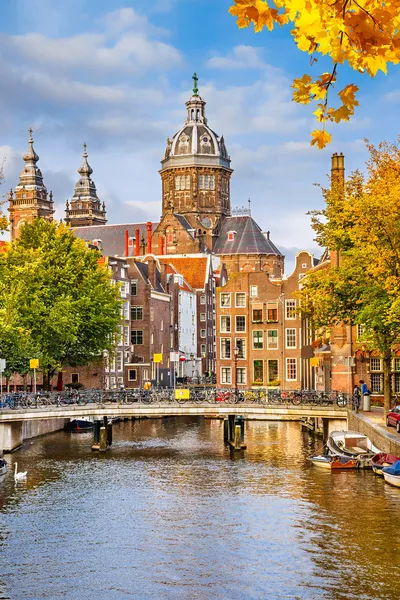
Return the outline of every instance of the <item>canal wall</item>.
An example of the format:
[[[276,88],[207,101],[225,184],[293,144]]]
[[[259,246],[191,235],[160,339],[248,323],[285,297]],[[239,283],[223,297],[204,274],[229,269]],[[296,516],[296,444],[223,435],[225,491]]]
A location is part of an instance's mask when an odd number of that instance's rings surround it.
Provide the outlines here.
[[[349,430],[358,432],[367,435],[373,444],[383,452],[392,454],[400,457],[400,437],[393,433],[388,432],[385,428],[376,423],[372,422],[368,417],[360,413],[356,414],[349,411],[348,420]]]
[[[25,440],[37,437],[63,429],[66,423],[70,419],[60,418],[53,418],[51,419],[16,421],[9,423],[0,423],[0,455],[4,452],[12,452],[22,446]]]

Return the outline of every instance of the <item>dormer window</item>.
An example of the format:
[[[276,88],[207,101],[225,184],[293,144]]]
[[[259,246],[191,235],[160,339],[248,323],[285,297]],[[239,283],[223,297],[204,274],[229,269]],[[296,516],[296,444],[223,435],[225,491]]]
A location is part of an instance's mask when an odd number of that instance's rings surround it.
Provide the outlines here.
[[[229,231],[227,235],[228,242],[229,241],[234,241],[236,233],[236,231]]]

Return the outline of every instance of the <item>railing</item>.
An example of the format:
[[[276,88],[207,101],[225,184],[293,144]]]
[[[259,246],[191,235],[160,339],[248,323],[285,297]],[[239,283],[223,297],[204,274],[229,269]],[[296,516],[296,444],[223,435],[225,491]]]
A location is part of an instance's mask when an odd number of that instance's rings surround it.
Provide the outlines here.
[[[286,391],[249,389],[249,390],[220,389],[206,386],[189,389],[189,398],[179,389],[157,388],[149,390],[138,389],[122,390],[100,390],[94,389],[81,391],[47,392],[40,392],[36,394],[25,392],[20,392],[9,394],[3,394],[0,398],[0,410],[29,409],[41,409],[51,406],[82,406],[90,404],[107,405],[129,405],[134,403],[149,404],[189,404],[213,404],[217,406],[221,404],[255,404],[267,406],[278,405],[289,405],[309,407],[313,406],[330,407],[337,406],[343,408],[349,403],[349,396],[341,392],[317,392],[309,390],[290,390]]]

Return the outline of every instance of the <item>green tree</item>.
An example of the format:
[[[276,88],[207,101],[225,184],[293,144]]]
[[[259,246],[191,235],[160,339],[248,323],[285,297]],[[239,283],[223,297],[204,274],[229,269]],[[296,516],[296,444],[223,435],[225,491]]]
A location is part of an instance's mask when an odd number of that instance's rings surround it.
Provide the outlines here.
[[[7,219],[2,210],[2,205],[6,202],[5,198],[1,199],[0,197],[0,233],[2,233],[7,230],[8,223]],[[4,174],[3,170],[4,164],[4,159],[3,161],[0,165],[0,187],[4,180]]]
[[[393,144],[383,143],[377,148],[368,144],[370,155],[365,176],[358,172],[353,173],[347,182],[332,181],[331,188],[323,190],[326,204],[324,210],[312,212],[312,224],[317,235],[316,239],[321,246],[328,247],[337,261],[333,260],[330,268],[317,270],[306,277],[300,294],[303,313],[312,318],[315,328],[326,327],[341,323],[352,324],[363,324],[365,328],[364,342],[370,350],[377,349],[383,358],[385,411],[389,410],[392,403],[391,376],[391,363],[394,349],[400,342],[400,148]]]
[[[113,341],[117,326],[121,319],[121,304],[118,287],[112,285],[109,270],[99,263],[99,253],[88,249],[83,241],[79,239],[63,224],[36,219],[33,223],[23,225],[19,236],[10,246],[9,250],[0,257],[0,310],[12,306],[11,327],[26,333],[29,340],[29,349],[39,360],[48,386],[51,377],[57,370],[67,365],[85,365],[99,358],[104,349],[113,351]]]

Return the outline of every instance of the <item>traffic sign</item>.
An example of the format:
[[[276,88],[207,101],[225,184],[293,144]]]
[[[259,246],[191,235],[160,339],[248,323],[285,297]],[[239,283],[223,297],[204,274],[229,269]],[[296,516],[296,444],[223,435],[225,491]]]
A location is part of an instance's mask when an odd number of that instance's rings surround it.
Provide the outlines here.
[[[176,389],[175,392],[175,399],[183,399],[188,400],[190,397],[190,390],[188,389]]]
[[[153,362],[156,363],[161,363],[163,359],[163,355],[160,353],[158,354],[154,354],[153,357]]]
[[[39,359],[30,359],[30,369],[37,369],[39,366]]]
[[[6,359],[0,359],[0,371],[4,371],[6,367]]]

